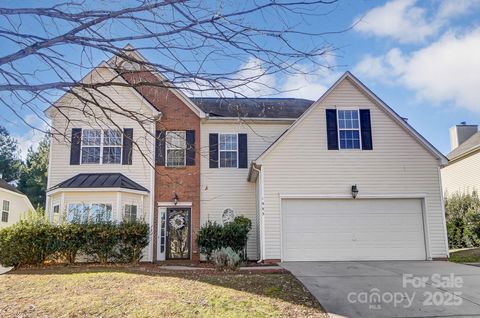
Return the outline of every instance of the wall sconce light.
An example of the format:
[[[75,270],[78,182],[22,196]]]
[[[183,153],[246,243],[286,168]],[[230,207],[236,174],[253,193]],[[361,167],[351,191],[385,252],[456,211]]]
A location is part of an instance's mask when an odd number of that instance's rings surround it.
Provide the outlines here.
[[[352,185],[351,189],[352,197],[354,200],[357,196],[359,191],[356,184],[354,185]]]
[[[178,197],[177,193],[175,191],[174,200],[173,198],[174,205],[177,205],[178,203],[179,198]]]

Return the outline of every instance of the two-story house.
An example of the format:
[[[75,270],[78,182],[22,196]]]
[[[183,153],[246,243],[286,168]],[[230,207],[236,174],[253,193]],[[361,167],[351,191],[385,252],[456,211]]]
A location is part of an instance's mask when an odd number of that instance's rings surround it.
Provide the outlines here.
[[[114,57],[85,77],[84,81],[108,80],[119,81],[115,86],[104,85],[98,91],[68,93],[47,110],[56,134],[52,141],[47,198],[47,208],[51,219],[84,220],[120,220],[124,218],[142,218],[151,225],[151,241],[144,259],[150,261],[177,259],[199,260],[200,255],[195,243],[195,236],[201,225],[209,220],[225,223],[240,214],[248,217],[254,222],[247,249],[248,258],[266,261],[297,260],[422,260],[448,257],[448,252],[439,168],[446,163],[446,158],[348,71],[316,102],[302,99],[278,98],[190,98],[178,90],[168,87],[166,79],[154,69],[147,68],[141,63],[124,62]],[[86,93],[99,99],[104,107],[95,107],[82,97]],[[128,53],[138,62],[146,60],[129,46]],[[55,105],[67,105],[66,110]]]

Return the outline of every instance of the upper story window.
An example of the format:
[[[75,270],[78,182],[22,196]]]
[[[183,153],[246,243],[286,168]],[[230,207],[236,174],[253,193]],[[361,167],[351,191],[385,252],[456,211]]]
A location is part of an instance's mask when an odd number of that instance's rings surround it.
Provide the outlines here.
[[[186,131],[167,131],[165,138],[166,160],[166,166],[171,167],[182,167],[186,165]]]
[[[2,211],[1,221],[4,222],[8,222],[9,213],[10,207],[10,201],[6,200],[3,200]]]
[[[338,110],[338,121],[339,143],[340,149],[361,149],[360,129],[359,114],[358,110]]]
[[[219,166],[222,168],[237,168],[238,154],[238,134],[219,134]]]
[[[120,164],[122,156],[122,134],[120,131],[111,129],[104,130],[98,129],[83,129],[82,133],[81,150],[81,164]]]

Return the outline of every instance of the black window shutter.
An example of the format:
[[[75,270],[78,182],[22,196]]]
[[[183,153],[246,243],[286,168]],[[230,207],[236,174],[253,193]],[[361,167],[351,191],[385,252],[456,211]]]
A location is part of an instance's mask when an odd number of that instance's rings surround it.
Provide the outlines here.
[[[195,131],[193,130],[187,130],[186,133],[186,164],[187,166],[191,166],[195,165]]]
[[[338,150],[338,141],[337,120],[337,114],[336,109],[326,109],[326,118],[327,134],[327,138],[328,150]]]
[[[73,128],[72,130],[71,143],[70,164],[71,165],[79,165],[80,163],[81,142],[81,138],[82,132],[81,128]]]
[[[212,134],[209,134],[209,167],[212,168],[218,168],[218,134],[214,133],[210,133]]]
[[[241,168],[248,168],[248,155],[247,138],[247,134],[238,134],[238,152],[239,150],[238,156],[239,162],[238,167]]]
[[[362,109],[358,112],[360,112],[361,137],[362,143],[362,149],[365,150],[372,150],[373,148],[372,138],[371,125],[370,110],[368,109]]]
[[[131,165],[132,163],[132,157],[133,133],[133,129],[131,128],[125,128],[123,131],[123,144],[122,161],[122,165]]]
[[[165,131],[156,130],[155,151],[155,161],[156,165],[159,165],[164,166],[165,164]]]

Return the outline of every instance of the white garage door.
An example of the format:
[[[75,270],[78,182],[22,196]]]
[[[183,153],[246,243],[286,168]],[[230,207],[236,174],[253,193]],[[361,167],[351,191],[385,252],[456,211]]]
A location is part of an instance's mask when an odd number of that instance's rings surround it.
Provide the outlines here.
[[[282,204],[282,237],[283,261],[333,261],[356,260],[425,260],[426,256],[422,208],[422,201],[418,199],[338,199],[333,200],[319,199],[283,199]]]

